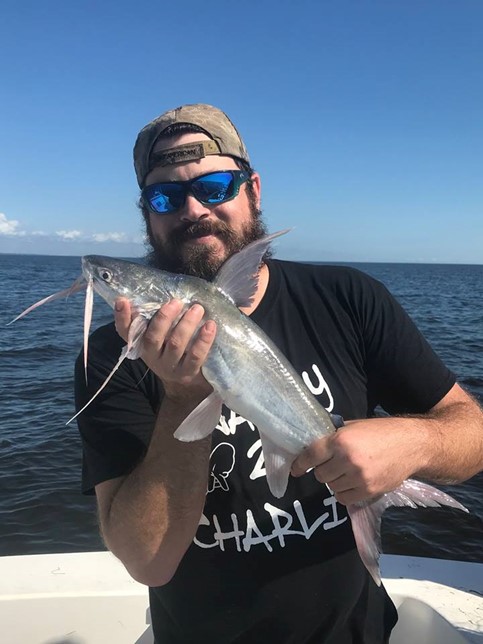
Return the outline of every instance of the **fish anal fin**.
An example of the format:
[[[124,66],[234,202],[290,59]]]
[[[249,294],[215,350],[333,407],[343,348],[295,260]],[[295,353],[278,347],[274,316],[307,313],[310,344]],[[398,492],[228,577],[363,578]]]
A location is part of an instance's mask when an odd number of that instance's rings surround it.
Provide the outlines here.
[[[201,402],[185,419],[174,433],[175,438],[184,442],[189,442],[199,440],[206,437],[212,433],[219,421],[222,409],[222,400],[218,393],[214,391]]]
[[[384,494],[376,500],[349,505],[347,510],[351,520],[354,537],[359,554],[365,566],[378,586],[381,584],[379,565],[379,558],[381,550],[381,518],[384,510],[391,506],[428,507],[435,507],[446,506],[456,508],[466,512],[468,511],[463,505],[447,494],[425,483],[411,479],[408,479],[393,491]]]

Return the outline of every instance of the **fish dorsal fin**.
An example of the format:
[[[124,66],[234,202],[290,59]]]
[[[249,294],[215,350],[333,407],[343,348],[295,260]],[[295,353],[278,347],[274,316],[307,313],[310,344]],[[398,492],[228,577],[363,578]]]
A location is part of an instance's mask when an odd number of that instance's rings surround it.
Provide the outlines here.
[[[251,243],[228,259],[222,266],[214,280],[215,285],[222,291],[231,298],[238,307],[248,307],[251,303],[256,291],[258,282],[258,271],[263,257],[273,239],[290,231],[286,229],[264,237]]]

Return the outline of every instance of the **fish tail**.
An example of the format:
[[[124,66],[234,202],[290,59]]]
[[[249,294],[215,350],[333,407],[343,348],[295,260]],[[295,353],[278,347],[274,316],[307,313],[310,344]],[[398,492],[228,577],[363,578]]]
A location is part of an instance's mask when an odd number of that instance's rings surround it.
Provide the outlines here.
[[[377,585],[381,586],[381,580],[379,566],[379,558],[381,550],[381,538],[380,534],[382,513],[390,506],[433,507],[448,506],[468,512],[467,508],[447,494],[427,484],[409,478],[393,491],[384,494],[376,500],[349,505],[347,510],[351,520],[354,537],[359,554],[365,566]]]

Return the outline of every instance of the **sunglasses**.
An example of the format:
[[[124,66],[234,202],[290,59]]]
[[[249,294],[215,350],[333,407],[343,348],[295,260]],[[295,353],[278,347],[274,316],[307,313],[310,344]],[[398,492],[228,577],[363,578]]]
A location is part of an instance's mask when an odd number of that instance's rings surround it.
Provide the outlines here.
[[[159,214],[171,213],[183,207],[188,193],[192,194],[196,199],[204,205],[220,204],[229,201],[237,196],[241,185],[249,179],[249,173],[241,170],[227,170],[207,173],[187,181],[179,181],[156,183],[145,187],[141,193],[142,201],[151,212]]]

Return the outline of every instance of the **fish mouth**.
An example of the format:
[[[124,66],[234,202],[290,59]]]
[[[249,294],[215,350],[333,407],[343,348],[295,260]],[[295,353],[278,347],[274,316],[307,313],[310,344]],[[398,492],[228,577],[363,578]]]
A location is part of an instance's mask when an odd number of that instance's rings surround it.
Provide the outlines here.
[[[82,257],[81,261],[82,267],[82,273],[87,282],[92,282],[95,277],[95,269],[98,264],[96,256],[91,255],[87,255]]]

